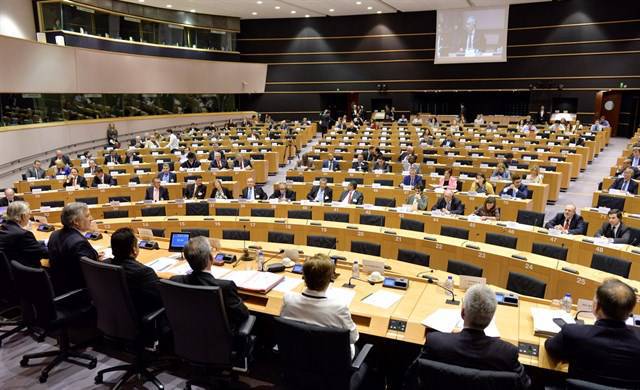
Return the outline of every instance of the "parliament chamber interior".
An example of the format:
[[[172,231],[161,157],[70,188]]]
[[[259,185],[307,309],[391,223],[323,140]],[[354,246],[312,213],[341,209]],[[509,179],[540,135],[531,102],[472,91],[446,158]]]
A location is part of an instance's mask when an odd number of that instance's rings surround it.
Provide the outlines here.
[[[291,390],[544,389],[640,389],[640,74],[640,2],[634,0],[87,0],[1,0],[0,5],[0,389],[287,389]]]

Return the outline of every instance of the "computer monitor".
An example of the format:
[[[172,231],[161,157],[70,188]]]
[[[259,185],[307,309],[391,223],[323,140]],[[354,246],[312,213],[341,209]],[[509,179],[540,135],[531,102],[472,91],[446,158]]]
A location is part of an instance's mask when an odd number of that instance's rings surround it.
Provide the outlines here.
[[[190,238],[190,233],[178,232],[172,232],[170,238],[169,251],[174,252],[182,252]]]

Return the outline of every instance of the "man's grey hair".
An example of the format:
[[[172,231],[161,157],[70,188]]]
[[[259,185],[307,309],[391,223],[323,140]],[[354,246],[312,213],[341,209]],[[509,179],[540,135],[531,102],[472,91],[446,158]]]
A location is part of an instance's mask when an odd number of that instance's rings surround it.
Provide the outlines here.
[[[87,204],[79,202],[73,202],[66,205],[63,209],[61,215],[61,222],[64,227],[72,227],[76,219],[83,216],[85,212],[88,208]]]
[[[208,238],[203,236],[199,236],[197,237],[191,238],[185,246],[183,252],[184,256],[191,267],[193,271],[202,271],[207,267],[212,249],[211,244]]]
[[[6,210],[6,219],[13,222],[20,223],[24,215],[29,214],[30,210],[28,203],[21,201],[15,201],[10,204]]]
[[[483,329],[487,327],[491,321],[496,311],[497,303],[494,291],[485,285],[481,284],[476,284],[469,288],[466,293],[463,300],[463,304],[465,315],[465,325],[475,329]]]

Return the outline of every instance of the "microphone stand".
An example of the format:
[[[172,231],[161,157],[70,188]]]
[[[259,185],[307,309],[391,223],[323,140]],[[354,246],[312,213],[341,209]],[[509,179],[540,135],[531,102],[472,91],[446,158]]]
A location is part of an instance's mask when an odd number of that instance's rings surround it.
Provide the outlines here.
[[[578,319],[579,314],[584,313],[588,313],[592,312],[588,310],[583,310],[581,311],[577,311],[574,317],[574,320],[576,324],[582,325],[584,324],[584,320],[580,319]]]
[[[241,257],[240,256],[239,261],[253,261],[253,257],[250,255],[249,250],[246,245],[246,239],[243,239],[243,253]],[[243,238],[246,237],[246,225],[243,225]]]
[[[355,284],[352,284],[352,280],[358,280],[362,282],[366,282],[372,285],[375,285],[375,283],[363,279],[357,278],[352,276],[351,278],[350,276],[348,283],[343,284],[342,287],[345,288],[355,288]]]
[[[262,268],[258,271],[264,272],[265,270],[265,265],[274,258],[279,255],[283,253],[284,253],[284,249],[280,249],[277,253],[274,254],[269,258],[262,264]]]
[[[440,284],[436,282],[439,278],[424,274],[426,275],[421,275],[421,277],[427,279],[429,284],[434,284],[439,287],[448,292],[451,294],[451,299],[448,299],[444,302],[451,305],[459,305],[461,301],[457,301],[455,298],[455,294],[453,290],[445,287]]]

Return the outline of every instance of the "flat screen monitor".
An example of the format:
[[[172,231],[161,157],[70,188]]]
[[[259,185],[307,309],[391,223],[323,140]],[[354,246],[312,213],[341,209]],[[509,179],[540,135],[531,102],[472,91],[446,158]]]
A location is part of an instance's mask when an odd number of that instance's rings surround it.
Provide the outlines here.
[[[169,251],[174,252],[182,252],[190,238],[190,233],[176,232],[172,232],[170,238]]]

